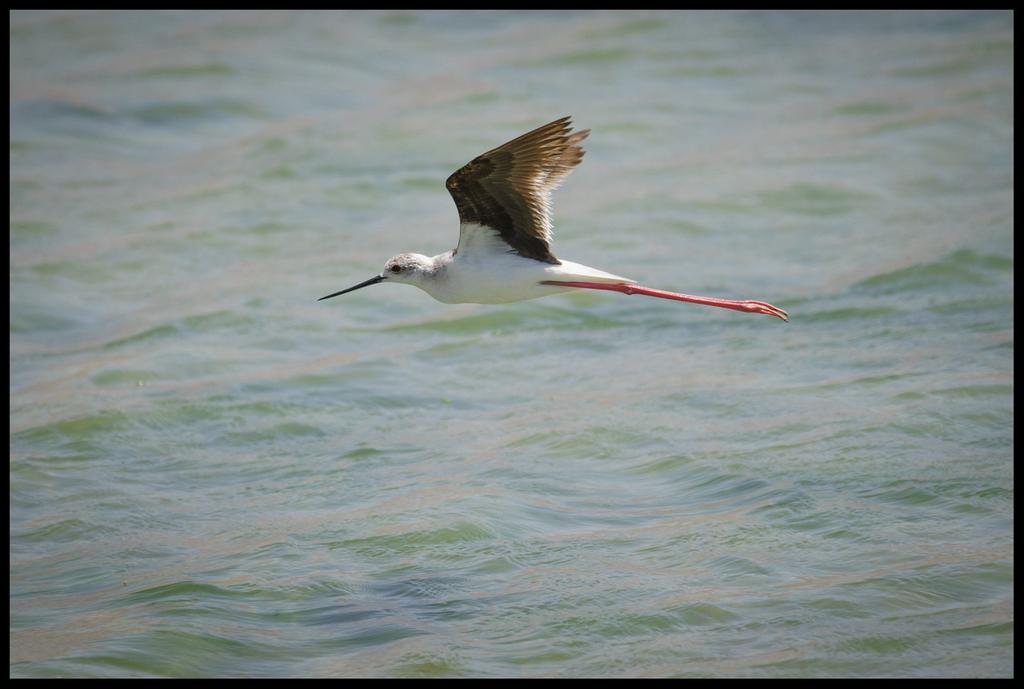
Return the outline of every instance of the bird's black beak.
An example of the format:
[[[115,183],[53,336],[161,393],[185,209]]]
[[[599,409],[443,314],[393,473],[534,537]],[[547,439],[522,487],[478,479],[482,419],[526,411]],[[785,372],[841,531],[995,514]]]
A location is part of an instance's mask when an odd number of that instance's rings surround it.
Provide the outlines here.
[[[387,279],[384,274],[380,274],[366,281],[349,288],[334,293],[321,298],[317,301],[320,301],[334,297],[381,282]]]

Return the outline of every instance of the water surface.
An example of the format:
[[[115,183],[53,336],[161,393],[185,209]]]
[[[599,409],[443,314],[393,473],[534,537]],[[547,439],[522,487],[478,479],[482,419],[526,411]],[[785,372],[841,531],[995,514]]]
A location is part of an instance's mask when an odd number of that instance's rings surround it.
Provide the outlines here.
[[[1005,12],[925,13],[178,13],[12,12],[10,19],[10,672],[12,676],[758,676],[1011,676],[1013,672],[1013,16]],[[792,322],[640,297],[587,292],[503,306],[441,305],[416,289],[385,284],[318,304],[316,298],[373,276],[397,252],[441,253],[455,245],[457,218],[443,179],[478,153],[567,113],[592,130],[586,159],[555,197],[556,254],[672,291],[766,300],[790,311]]]

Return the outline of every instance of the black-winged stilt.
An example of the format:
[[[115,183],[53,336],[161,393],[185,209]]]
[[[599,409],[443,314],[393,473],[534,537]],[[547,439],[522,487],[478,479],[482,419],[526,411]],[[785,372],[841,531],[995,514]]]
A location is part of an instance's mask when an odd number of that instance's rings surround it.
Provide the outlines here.
[[[558,258],[551,253],[551,193],[581,161],[585,151],[579,146],[590,130],[571,131],[571,117],[562,117],[479,156],[447,178],[446,184],[460,215],[460,236],[457,248],[431,258],[417,253],[401,253],[388,260],[382,273],[362,283],[321,298],[323,300],[385,281],[415,285],[443,303],[503,303],[537,298],[574,289],[596,289],[651,296],[774,316],[788,322],[788,313],[766,302],[702,297],[654,289],[638,285],[633,280]]]

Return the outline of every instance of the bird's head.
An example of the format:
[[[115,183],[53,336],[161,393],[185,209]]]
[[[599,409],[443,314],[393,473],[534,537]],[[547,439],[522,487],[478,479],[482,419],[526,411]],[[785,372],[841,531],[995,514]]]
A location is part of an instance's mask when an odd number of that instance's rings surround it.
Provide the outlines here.
[[[403,253],[390,258],[386,263],[382,273],[366,281],[341,291],[322,297],[320,301],[385,281],[390,281],[418,286],[422,288],[424,280],[434,267],[433,260],[426,256],[414,253]]]
[[[423,279],[433,268],[433,261],[429,257],[415,253],[403,253],[390,258],[385,264],[382,274],[385,279],[399,283],[420,285]]]

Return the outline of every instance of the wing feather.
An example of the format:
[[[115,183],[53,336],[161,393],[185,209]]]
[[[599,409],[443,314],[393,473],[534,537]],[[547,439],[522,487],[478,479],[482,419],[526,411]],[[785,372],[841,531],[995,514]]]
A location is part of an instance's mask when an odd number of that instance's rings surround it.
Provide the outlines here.
[[[551,193],[582,160],[584,152],[579,144],[588,136],[589,130],[571,131],[571,117],[567,116],[531,131],[475,158],[450,176],[446,185],[458,209],[462,230],[456,253],[467,244],[465,234],[473,227],[484,226],[494,231],[516,253],[525,257],[557,265],[561,262],[551,253]]]

